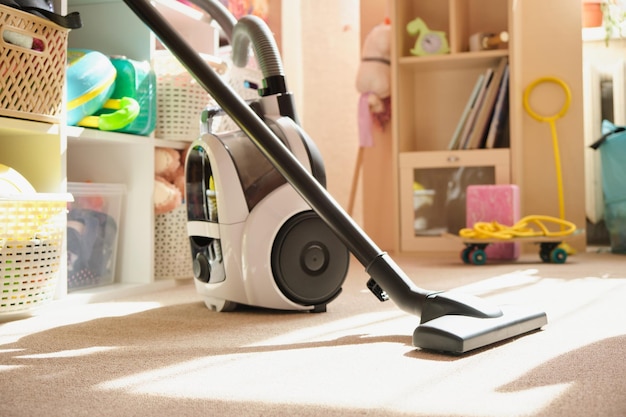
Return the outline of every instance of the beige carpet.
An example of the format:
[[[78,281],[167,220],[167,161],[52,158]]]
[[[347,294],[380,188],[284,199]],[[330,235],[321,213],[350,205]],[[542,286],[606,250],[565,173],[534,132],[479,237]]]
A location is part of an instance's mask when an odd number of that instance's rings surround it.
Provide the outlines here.
[[[340,297],[322,314],[276,312],[249,308],[230,313],[214,313],[205,308],[189,281],[165,290],[108,302],[81,304],[66,301],[54,303],[34,316],[0,324],[0,416],[343,416],[626,416],[626,257],[603,253],[572,256],[565,265],[542,264],[536,255],[526,255],[518,262],[475,266],[463,265],[456,256],[394,257],[419,286],[429,289],[457,288],[500,303],[534,304],[546,309],[550,323],[541,331],[455,358],[412,348],[411,335],[419,320],[397,309],[392,302],[380,303],[365,289],[366,275],[355,261]]]

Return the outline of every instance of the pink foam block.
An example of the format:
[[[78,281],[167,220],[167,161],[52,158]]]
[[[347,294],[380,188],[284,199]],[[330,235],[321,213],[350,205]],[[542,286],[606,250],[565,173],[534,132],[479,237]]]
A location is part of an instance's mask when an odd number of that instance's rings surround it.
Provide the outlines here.
[[[467,187],[466,194],[466,223],[467,227],[472,227],[477,222],[488,222],[495,221],[504,225],[510,226],[516,223],[520,218],[520,199],[519,186],[507,184],[505,185],[472,185]],[[488,259],[518,259],[520,252],[520,246],[519,242],[511,242],[509,243],[502,243],[490,244],[485,250]]]

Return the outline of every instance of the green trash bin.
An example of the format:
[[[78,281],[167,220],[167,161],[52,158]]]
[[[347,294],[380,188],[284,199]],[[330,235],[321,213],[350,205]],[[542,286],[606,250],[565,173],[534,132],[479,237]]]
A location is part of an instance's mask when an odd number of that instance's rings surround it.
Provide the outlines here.
[[[602,124],[602,130],[603,136],[591,146],[594,150],[599,150],[602,164],[602,184],[605,207],[605,222],[610,236],[611,250],[614,253],[626,254],[626,127],[617,126],[605,119]]]

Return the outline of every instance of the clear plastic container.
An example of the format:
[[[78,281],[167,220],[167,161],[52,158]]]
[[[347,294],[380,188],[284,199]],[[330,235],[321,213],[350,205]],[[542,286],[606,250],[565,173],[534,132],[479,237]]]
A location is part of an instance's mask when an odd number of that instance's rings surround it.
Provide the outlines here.
[[[119,236],[122,208],[126,187],[122,184],[80,183],[68,183],[68,192],[74,196],[74,202],[68,204],[67,225],[68,283],[68,291],[111,284],[115,280],[117,245]]]

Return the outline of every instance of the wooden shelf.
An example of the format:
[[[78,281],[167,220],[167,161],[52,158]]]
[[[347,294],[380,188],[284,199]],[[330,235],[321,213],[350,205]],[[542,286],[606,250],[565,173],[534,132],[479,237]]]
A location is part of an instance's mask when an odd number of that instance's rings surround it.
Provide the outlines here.
[[[464,52],[452,54],[429,56],[407,56],[399,58],[398,63],[401,68],[416,71],[431,71],[439,69],[461,69],[479,66],[484,66],[491,63],[496,62],[499,58],[508,56],[508,50],[504,49],[493,50],[474,52]]]
[[[7,117],[0,116],[0,136],[19,135],[26,135],[30,136],[35,135],[50,135],[55,136],[60,134],[60,128],[58,124],[54,124]]]
[[[113,132],[102,131],[95,129],[85,128],[73,126],[67,126],[67,132],[68,140],[72,143],[91,143],[117,145],[123,144],[134,145],[149,145],[161,147],[166,147],[176,149],[184,149],[192,142],[166,140],[145,136]]]

